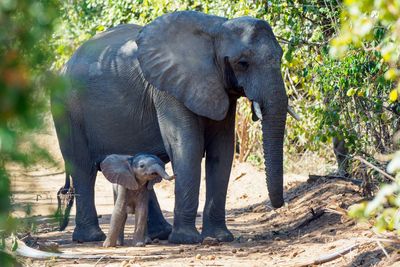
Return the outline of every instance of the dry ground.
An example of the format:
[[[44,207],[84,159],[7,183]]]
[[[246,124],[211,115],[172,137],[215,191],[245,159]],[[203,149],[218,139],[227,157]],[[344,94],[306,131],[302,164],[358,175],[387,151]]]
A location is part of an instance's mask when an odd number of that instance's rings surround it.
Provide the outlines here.
[[[15,201],[21,211],[29,205],[38,223],[37,229],[31,235],[41,241],[56,241],[59,245],[59,250],[63,252],[78,252],[82,254],[123,255],[132,257],[128,260],[112,260],[104,258],[100,260],[66,260],[56,259],[37,261],[39,260],[21,259],[25,265],[41,266],[45,265],[52,266],[120,266],[124,265],[139,266],[300,266],[316,259],[356,243],[362,244],[350,252],[333,261],[324,264],[323,266],[382,266],[397,265],[391,261],[396,253],[392,253],[392,258],[388,259],[376,243],[366,241],[372,234],[367,225],[357,224],[342,213],[350,204],[361,200],[360,189],[350,182],[328,179],[322,179],[315,181],[307,181],[308,165],[302,168],[302,174],[285,173],[285,198],[288,202],[286,206],[277,210],[270,209],[265,183],[264,173],[249,164],[234,165],[230,181],[227,203],[227,224],[237,239],[233,242],[216,245],[173,245],[163,241],[140,248],[126,246],[106,249],[101,247],[101,242],[79,244],[71,242],[71,237],[74,226],[74,207],[69,226],[65,231],[59,232],[51,216],[57,206],[56,193],[63,183],[64,175],[61,168],[39,165],[33,169],[25,170],[17,166],[10,166]],[[111,184],[99,173],[96,185],[96,205],[102,230],[107,231],[113,206]],[[156,186],[156,190],[162,210],[168,221],[172,222],[174,197],[173,192],[174,183],[164,181]],[[45,144],[56,159],[60,161],[57,141],[52,130],[36,137],[41,143]],[[200,205],[197,220],[197,227],[201,231],[202,211],[205,196],[203,176],[200,197]],[[133,231],[131,215],[127,223],[126,236],[128,243]],[[317,159],[306,164],[320,165]],[[396,250],[387,246],[388,253]],[[23,212],[16,212],[18,216]]]

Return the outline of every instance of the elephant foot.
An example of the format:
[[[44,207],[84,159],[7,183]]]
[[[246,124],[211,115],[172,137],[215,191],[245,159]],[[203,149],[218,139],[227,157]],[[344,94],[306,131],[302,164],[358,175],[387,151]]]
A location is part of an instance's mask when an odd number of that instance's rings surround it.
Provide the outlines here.
[[[133,246],[138,247],[144,247],[146,244],[145,238],[141,237],[143,238],[136,238],[134,237],[132,244]]]
[[[115,247],[118,245],[114,242],[113,244],[109,239],[106,239],[103,243],[103,247],[107,247],[105,248],[111,247]]]
[[[170,235],[168,240],[170,243],[181,244],[192,244],[201,243],[202,241],[202,237],[194,226],[182,226],[180,227],[174,227]]]
[[[232,242],[234,239],[234,237],[232,233],[227,229],[226,225],[214,226],[216,225],[208,225],[203,227],[202,236],[203,238],[207,237],[211,237],[216,239],[220,242]]]
[[[145,239],[145,244],[152,244],[152,239],[148,236],[146,236]]]
[[[80,226],[76,226],[73,233],[72,238],[72,240],[80,243],[87,242],[98,241],[102,241],[106,239],[106,236],[102,231],[99,226],[88,226],[84,227]]]
[[[145,247],[145,242],[143,241],[136,241],[138,242],[134,242],[133,245],[133,246],[138,247]]]
[[[123,246],[124,244],[124,240],[118,239],[117,238],[116,245],[119,246]]]
[[[148,237],[152,239],[167,240],[172,231],[172,226],[167,222],[166,222],[162,224],[154,225],[148,224]]]

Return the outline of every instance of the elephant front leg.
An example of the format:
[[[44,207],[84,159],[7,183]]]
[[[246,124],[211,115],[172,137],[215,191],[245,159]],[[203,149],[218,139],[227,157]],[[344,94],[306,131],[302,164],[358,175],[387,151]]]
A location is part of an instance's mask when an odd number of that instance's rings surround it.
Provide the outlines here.
[[[232,242],[234,238],[232,234],[227,228],[225,218],[225,208],[227,192],[232,163],[234,152],[234,104],[232,109],[225,120],[220,122],[212,122],[207,129],[206,142],[206,201],[203,214],[203,227],[202,234],[203,238],[209,236],[217,239],[223,242]]]
[[[173,165],[176,176],[175,189],[174,223],[172,231],[169,237],[169,242],[173,243],[186,244],[198,243],[203,240],[195,226],[195,222],[199,203],[199,193],[201,170],[201,156],[194,152],[188,148],[185,149],[181,146],[175,146],[175,152],[172,153],[175,155]]]
[[[135,232],[133,238],[133,246],[145,246],[146,242],[147,227],[148,205],[148,192],[143,192],[138,196],[136,205],[135,210]]]
[[[115,204],[113,212],[111,217],[110,224],[110,228],[106,239],[103,244],[104,247],[116,246],[117,244],[117,239],[121,237],[121,232],[123,233],[124,226],[126,222],[127,214],[127,205],[125,200],[126,196],[126,189],[121,186],[118,191],[118,195]]]
[[[160,128],[166,150],[172,163],[174,172],[176,176],[175,185],[175,197],[174,220],[173,228],[169,238],[169,242],[183,244],[198,243],[202,241],[201,236],[195,227],[195,223],[199,200],[199,193],[201,170],[201,162],[204,151],[204,125],[201,118],[187,109],[184,105],[168,95],[164,95],[162,101],[157,101],[161,99],[155,101]]]
[[[114,247],[118,245],[123,245],[123,235],[124,231],[123,229],[126,222],[127,214],[125,209],[123,208],[115,207],[113,212],[112,215],[110,223],[110,228],[105,241],[103,242],[103,246],[106,247]]]
[[[117,242],[117,246],[123,246],[124,244],[124,232],[125,226],[127,219],[127,215],[128,215],[126,212],[125,214],[122,218],[121,220],[122,222],[122,227],[119,234]]]

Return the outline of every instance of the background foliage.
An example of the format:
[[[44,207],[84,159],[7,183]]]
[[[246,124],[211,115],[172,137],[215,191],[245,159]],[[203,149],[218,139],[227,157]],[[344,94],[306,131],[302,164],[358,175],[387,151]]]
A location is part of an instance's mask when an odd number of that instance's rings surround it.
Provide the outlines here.
[[[338,34],[341,22],[345,17],[341,15],[341,1],[298,0],[286,1],[263,1],[227,0],[208,1],[182,0],[175,1],[141,0],[130,1],[126,0],[87,0],[85,1],[68,1],[63,3],[62,12],[62,25],[56,34],[55,43],[56,58],[55,65],[58,69],[82,42],[97,33],[121,23],[134,23],[144,25],[164,13],[179,10],[195,10],[230,18],[248,15],[267,20],[271,25],[285,52],[283,62],[282,70],[291,104],[302,117],[300,123],[289,117],[285,150],[290,157],[287,161],[298,158],[309,151],[313,151],[326,158],[332,159],[331,141],[333,137],[338,137],[346,142],[350,154],[361,154],[370,158],[376,151],[383,153],[393,150],[390,136],[397,126],[398,108],[395,101],[388,101],[388,96],[393,86],[391,81],[386,81],[383,76],[389,68],[388,62],[383,59],[380,51],[350,46],[345,57],[339,60],[331,57],[330,42]],[[262,157],[260,126],[251,122],[249,103],[241,99],[237,120],[238,159],[261,165]],[[375,27],[370,38],[363,47],[377,46],[385,37],[386,27]]]
[[[383,105],[387,105],[396,116],[382,119],[387,121],[389,133],[388,138],[376,139],[375,143],[379,144],[378,149],[383,150],[388,145],[385,143],[393,143],[398,150],[399,140],[399,129],[398,122],[399,108],[398,103],[400,88],[400,1],[396,0],[390,1],[371,0],[367,1],[356,1],[346,0],[342,14],[342,21],[343,21],[341,34],[332,41],[331,55],[342,58],[347,57],[351,50],[366,51],[376,55],[380,65],[380,71],[384,73],[385,82],[381,79],[374,90],[380,92],[381,87],[377,86],[388,84],[391,91],[390,91],[388,100],[382,102]],[[383,185],[372,201],[368,202],[367,201],[353,205],[350,209],[349,213],[352,217],[364,220],[369,220],[373,223],[375,231],[379,233],[389,230],[400,234],[400,152],[391,155],[392,160],[387,167],[388,172],[396,175],[391,184]],[[393,141],[389,136],[394,133]],[[388,92],[385,85],[385,92]]]
[[[14,1],[0,1],[0,128],[0,236],[1,240],[0,247],[4,248],[4,238],[16,229],[19,221],[9,216],[12,209],[10,198],[10,181],[6,167],[10,162],[20,163],[26,166],[44,157],[48,158],[43,150],[31,143],[28,147],[21,148],[21,144],[25,139],[26,134],[40,128],[47,101],[46,94],[47,90],[44,85],[48,87],[54,87],[57,81],[48,71],[53,52],[48,44],[52,36],[54,23],[59,16],[59,7],[57,2],[52,0],[34,1],[12,0]],[[0,250],[0,266],[8,266],[13,264],[12,258]]]

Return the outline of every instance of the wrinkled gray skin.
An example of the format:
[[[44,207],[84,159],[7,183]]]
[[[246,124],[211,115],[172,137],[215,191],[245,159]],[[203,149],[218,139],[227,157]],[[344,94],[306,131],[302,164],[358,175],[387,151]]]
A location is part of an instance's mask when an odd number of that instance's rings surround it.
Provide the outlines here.
[[[277,208],[283,206],[283,144],[287,107],[287,98],[280,70],[282,50],[267,22],[249,17],[242,17],[229,20],[192,11],[185,11],[164,15],[144,27],[133,25],[121,25],[97,35],[80,47],[66,65],[63,71],[69,82],[67,96],[53,96],[53,114],[62,152],[71,172],[77,197],[76,227],[73,236],[73,240],[88,241],[103,239],[104,235],[99,228],[94,201],[94,186],[98,163],[108,154],[132,154],[145,152],[157,155],[164,161],[171,161],[176,175],[174,222],[168,241],[175,243],[197,243],[207,236],[214,237],[222,241],[231,241],[234,237],[225,225],[225,203],[234,150],[234,131],[236,102],[238,97],[245,96],[260,105],[262,118],[263,143],[268,190],[272,206]],[[155,194],[151,191],[149,199],[149,234],[152,238],[164,236],[171,231],[160,211]],[[195,223],[198,204],[202,157],[206,158],[206,201],[204,209],[202,235],[196,230]],[[67,111],[59,116],[56,104],[60,104]]]
[[[155,156],[146,154],[139,154],[134,157],[123,155],[109,155],[100,165],[101,170],[106,178],[113,184],[115,206],[111,217],[110,228],[103,246],[107,247],[119,245],[123,245],[124,241],[124,228],[128,213],[135,213],[135,232],[133,238],[133,246],[144,246],[147,238],[147,222],[148,208],[149,190],[153,190],[154,183],[161,182],[161,179],[171,180],[175,178],[168,175],[165,171],[163,162]]]

